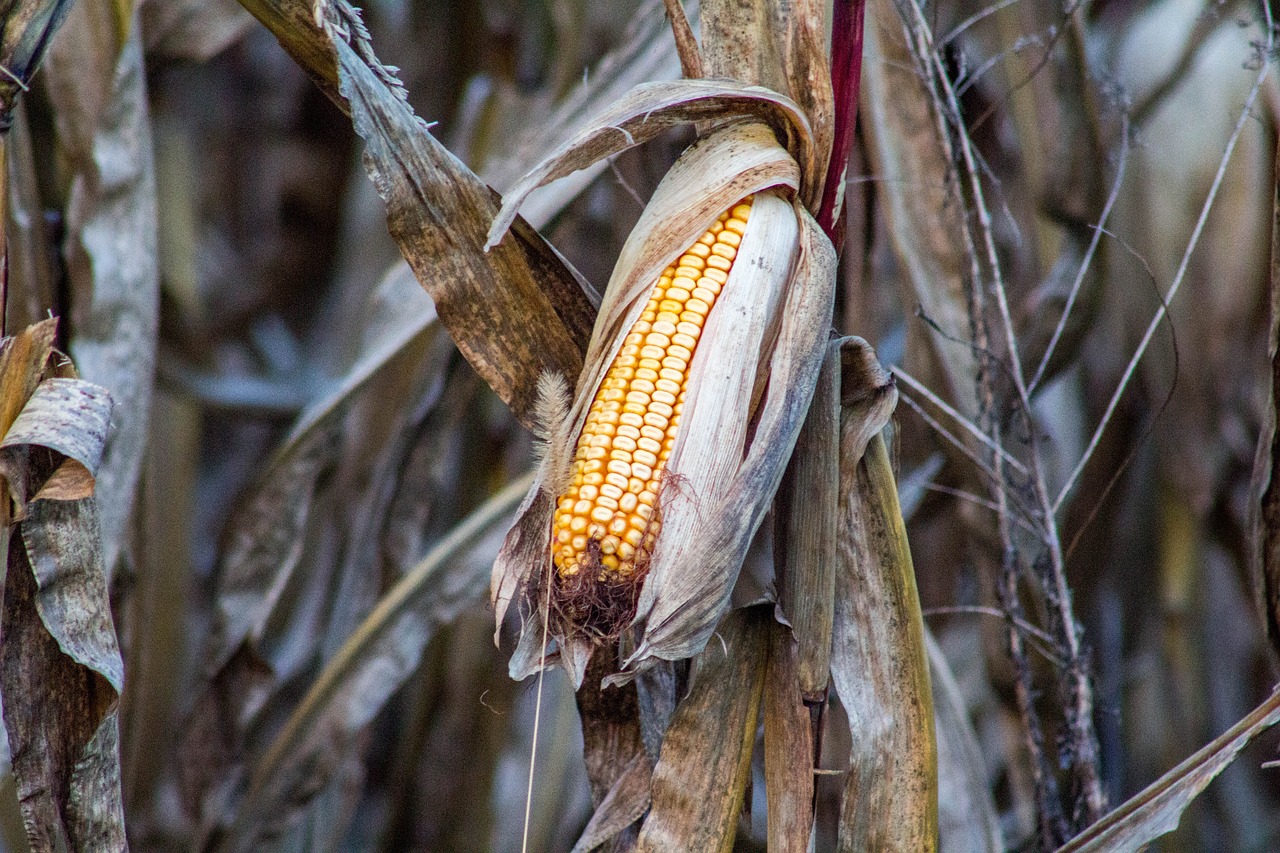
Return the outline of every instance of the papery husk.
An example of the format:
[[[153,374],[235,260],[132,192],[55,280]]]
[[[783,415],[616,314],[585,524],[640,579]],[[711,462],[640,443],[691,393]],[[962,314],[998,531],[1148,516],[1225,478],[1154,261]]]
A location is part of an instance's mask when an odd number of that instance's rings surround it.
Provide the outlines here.
[[[641,313],[659,273],[742,197],[755,194],[752,214],[731,275],[708,321],[693,361],[681,427],[666,466],[660,503],[663,527],[636,602],[636,620],[647,623],[627,663],[629,677],[656,659],[687,659],[703,647],[725,609],[745,551],[770,502],[804,416],[820,364],[834,295],[835,253],[807,213],[794,199],[799,170],[765,125],[751,120],[718,127],[684,154],[662,182],[622,252],[604,299],[564,434],[576,442],[594,396],[626,333]],[[550,533],[557,488],[568,475],[545,462],[495,565],[492,590],[499,627],[512,599],[522,599],[522,637],[510,665],[512,677],[523,678],[558,659],[578,686],[595,643],[617,638],[626,623],[574,627],[555,617],[548,636],[543,619],[549,605],[542,592],[550,576]],[[572,449],[546,458],[572,459]]]

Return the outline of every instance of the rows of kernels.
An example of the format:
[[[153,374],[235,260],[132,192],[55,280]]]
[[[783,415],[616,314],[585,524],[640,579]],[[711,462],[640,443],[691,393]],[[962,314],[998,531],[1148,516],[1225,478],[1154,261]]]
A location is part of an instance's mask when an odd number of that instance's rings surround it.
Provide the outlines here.
[[[602,580],[631,576],[641,556],[651,553],[660,524],[655,513],[660,478],[674,443],[684,402],[690,364],[707,317],[727,279],[750,212],[749,198],[725,213],[688,251],[662,273],[642,314],[627,335],[590,408],[576,450],[569,489],[558,501],[553,528],[554,562],[562,578],[578,574],[593,548],[598,548]]]

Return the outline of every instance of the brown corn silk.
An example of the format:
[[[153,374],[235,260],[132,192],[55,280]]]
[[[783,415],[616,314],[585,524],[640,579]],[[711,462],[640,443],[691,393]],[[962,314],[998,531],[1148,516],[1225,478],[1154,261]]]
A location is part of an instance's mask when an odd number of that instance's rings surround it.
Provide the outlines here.
[[[552,528],[553,606],[561,619],[586,632],[604,637],[615,636],[634,614],[637,599],[661,525],[661,494],[667,478],[665,469],[680,424],[692,362],[705,323],[728,277],[747,226],[752,200],[750,196],[722,214],[706,232],[662,272],[596,392],[576,445],[568,488],[558,499]]]

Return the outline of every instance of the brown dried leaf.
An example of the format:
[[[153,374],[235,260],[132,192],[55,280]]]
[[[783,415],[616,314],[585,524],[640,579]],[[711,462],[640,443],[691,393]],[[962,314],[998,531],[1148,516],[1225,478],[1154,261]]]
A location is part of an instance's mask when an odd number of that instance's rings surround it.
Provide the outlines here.
[[[531,411],[537,379],[545,371],[576,378],[594,314],[590,289],[555,250],[521,220],[513,224],[514,239],[488,254],[481,252],[488,227],[498,210],[496,195],[430,134],[413,112],[392,72],[378,63],[357,12],[344,0],[325,5],[319,15],[303,0],[246,0],[244,6],[270,29],[284,47],[339,107],[348,113],[366,145],[364,163],[388,210],[388,226],[461,352],[526,426],[532,426]]]
[[[807,853],[814,820],[814,727],[803,689],[803,659],[792,631],[781,624],[770,623],[768,662],[763,700],[764,722],[764,773],[767,804],[768,850],[784,853]]]
[[[120,783],[117,706],[123,672],[111,619],[97,536],[97,520],[92,498],[79,501],[41,501],[31,506],[29,515],[9,541],[7,578],[4,592],[3,641],[0,645],[0,687],[4,695],[3,711],[29,844],[34,853],[126,850]]]
[[[931,851],[938,847],[938,783],[934,717],[921,616],[910,553],[885,443],[878,434],[871,439],[860,462],[856,453],[863,418],[842,424],[840,575],[837,580],[832,679],[848,715],[853,747],[852,763],[845,789],[840,825],[840,850]],[[846,380],[841,387],[846,394],[854,385]]]
[[[651,790],[653,767],[647,754],[642,751],[637,753],[619,776],[615,784],[596,808],[588,824],[570,853],[587,853],[600,847],[629,828],[647,812],[651,803]]]
[[[345,85],[356,129],[366,142],[365,163],[387,207],[389,227],[419,279],[431,294],[442,320],[460,350],[521,421],[529,425],[537,377],[547,371],[574,378],[581,368],[581,354],[593,313],[586,289],[555,250],[522,221],[514,223],[515,238],[487,253],[482,252],[490,221],[497,212],[496,195],[430,136],[405,103],[396,98],[343,41],[339,43]]]
[[[635,852],[684,850],[731,851],[750,773],[751,756],[757,730],[758,711],[764,686],[771,606],[761,605],[732,612],[717,628],[718,642],[710,643],[694,661],[689,692],[680,703],[663,742],[661,754],[653,773],[652,808],[642,827]]]
[[[793,628],[798,648],[798,678],[801,692],[806,701],[823,701],[829,682],[833,609],[834,605],[839,478],[839,396],[841,340],[829,343],[811,405],[775,501],[775,561],[780,607]]]
[[[349,754],[358,735],[416,669],[424,647],[434,633],[482,595],[496,540],[485,554],[485,535],[500,528],[531,483],[531,475],[507,486],[452,531],[383,598],[324,669],[255,768],[231,828],[218,849],[225,852],[254,850],[263,830],[288,819],[294,809],[306,802],[307,794],[327,782],[337,760]]]
[[[122,5],[108,0],[91,0],[78,4],[49,55],[45,79],[53,111],[57,150],[71,170],[63,249],[70,287],[69,348],[85,379],[108,388],[115,402],[114,423],[97,476],[103,559],[109,573],[115,570],[134,502],[147,436],[155,364],[159,290],[155,180],[140,34],[132,18],[120,18]]]
[[[0,13],[0,63],[7,73],[0,75],[0,133],[8,131],[17,97],[21,92],[26,91],[56,32],[74,4],[68,0],[8,0]]]
[[[435,312],[407,275],[394,271],[379,287],[375,303],[386,308],[369,322],[376,333],[338,386],[308,406],[268,463],[254,490],[242,501],[230,528],[230,538],[222,553],[218,599],[221,618],[215,631],[214,666],[227,662],[245,639],[256,643],[301,554],[302,536],[318,476],[334,460],[342,422],[353,402],[414,341],[430,333],[437,323]]]
[[[939,380],[926,382],[961,412],[972,419],[978,411],[975,382],[976,366],[972,351],[964,342],[971,336],[964,285],[969,263],[964,241],[963,199],[958,195],[949,138],[942,133],[934,102],[906,41],[903,24],[892,0],[875,0],[868,4],[862,72],[860,120],[866,135],[870,172],[877,176],[877,196],[885,216],[890,242],[904,273],[903,304],[920,307],[920,311],[950,339],[926,332],[928,337],[916,342],[920,324],[909,324],[907,367],[916,376],[937,376]]]
[[[45,372],[47,363],[53,351],[52,347],[57,328],[57,321],[51,318],[29,327],[19,334],[5,339],[0,344],[0,434],[7,433],[18,417],[39,384]]]
[[[1271,381],[1266,383],[1267,397],[1256,454],[1251,492],[1251,535],[1253,547],[1252,569],[1256,599],[1272,648],[1280,651],[1280,438],[1277,434],[1277,410],[1280,400],[1277,390],[1280,386],[1280,181],[1277,181],[1273,196],[1271,253],[1269,274],[1270,296],[1270,328],[1268,340],[1268,352]],[[1278,145],[1275,164],[1280,175],[1280,147]]]
[[[1276,691],[1243,719],[1156,781],[1060,848],[1057,853],[1128,853],[1142,849],[1156,839],[1176,829],[1183,812],[1197,795],[1232,762],[1241,750],[1257,736],[1280,721],[1280,691]]]
[[[113,627],[101,555],[94,499],[60,500],[57,474],[72,457],[92,487],[91,470],[102,451],[111,400],[102,389],[71,379],[50,379],[35,387],[48,368],[54,321],[49,320],[5,341],[0,361],[0,414],[8,428],[0,464],[18,511],[17,524],[10,527],[10,501],[4,500],[3,525],[7,564],[0,632],[0,691],[4,695],[3,711],[28,841],[34,853],[63,849],[116,851],[126,849],[120,787],[117,706],[124,673]],[[13,407],[22,406],[22,413],[13,420]]]
[[[51,378],[41,383],[0,443],[0,470],[9,480],[11,493],[21,515],[29,499],[76,500],[91,496],[94,490],[94,478],[108,434],[112,409],[110,396],[106,389],[80,380]],[[18,469],[25,459],[31,445],[46,448],[61,457],[61,462],[33,496],[14,493],[15,486],[24,485]]]

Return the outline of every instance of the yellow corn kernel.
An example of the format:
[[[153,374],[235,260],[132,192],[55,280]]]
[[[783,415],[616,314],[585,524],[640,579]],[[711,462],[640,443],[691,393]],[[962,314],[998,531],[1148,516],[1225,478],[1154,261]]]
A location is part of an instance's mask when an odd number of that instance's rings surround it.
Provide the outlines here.
[[[567,492],[558,499],[552,534],[554,563],[562,579],[585,570],[603,582],[624,581],[646,565],[661,524],[655,509],[661,477],[675,440],[690,365],[704,324],[728,278],[751,212],[750,197],[721,214],[717,222],[661,274],[639,319],[627,335],[598,390],[579,437]]]

